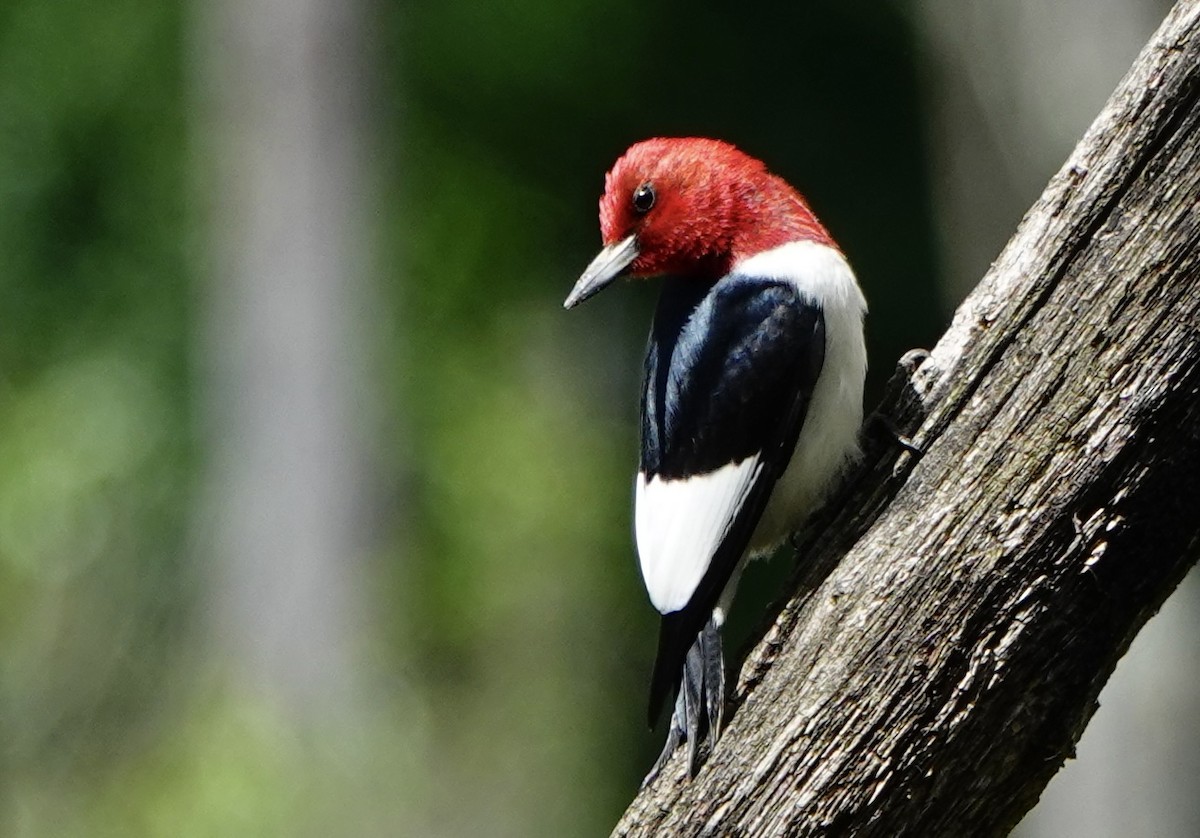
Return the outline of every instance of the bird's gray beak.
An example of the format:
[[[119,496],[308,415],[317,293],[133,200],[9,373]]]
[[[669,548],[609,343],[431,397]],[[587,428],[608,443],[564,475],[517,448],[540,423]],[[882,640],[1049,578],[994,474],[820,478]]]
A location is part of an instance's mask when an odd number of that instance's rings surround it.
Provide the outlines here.
[[[570,309],[594,295],[620,277],[639,255],[635,237],[631,235],[624,239],[603,248],[591,262],[576,283],[563,304],[565,309]]]

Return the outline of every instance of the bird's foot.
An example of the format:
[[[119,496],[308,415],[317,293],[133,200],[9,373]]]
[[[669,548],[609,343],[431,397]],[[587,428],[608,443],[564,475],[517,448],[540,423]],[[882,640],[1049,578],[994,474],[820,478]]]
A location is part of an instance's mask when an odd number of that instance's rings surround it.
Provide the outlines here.
[[[871,413],[867,421],[868,425],[883,431],[888,438],[915,459],[919,459],[925,453],[923,448],[911,437],[901,432],[891,417],[877,410]],[[912,349],[899,360],[893,383],[897,380],[910,381],[916,372],[930,356],[929,351],[922,349]]]
[[[923,456],[925,452],[913,438],[902,433],[891,418],[879,412],[873,412],[869,418],[869,422],[882,430],[892,442],[916,458]]]
[[[897,364],[898,370],[903,372],[907,378],[911,378],[918,368],[924,364],[926,360],[930,359],[931,354],[929,350],[922,348],[915,348],[906,352],[900,359]]]

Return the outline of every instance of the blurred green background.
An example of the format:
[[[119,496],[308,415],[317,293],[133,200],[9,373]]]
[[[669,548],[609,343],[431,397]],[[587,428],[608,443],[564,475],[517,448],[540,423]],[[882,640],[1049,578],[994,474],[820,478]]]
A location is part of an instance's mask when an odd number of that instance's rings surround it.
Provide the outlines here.
[[[600,243],[595,209],[606,169],[629,143],[653,135],[712,135],[737,143],[801,189],[848,254],[870,301],[870,402],[904,350],[934,343],[956,301],[979,277],[1167,9],[1164,2],[1071,0],[1054,13],[1033,2],[811,2],[788,7],[722,2],[407,3],[6,0],[0,4],[0,835],[597,835],[614,824],[661,744],[641,723],[657,620],[641,588],[628,535],[640,356],[655,289],[624,285],[567,314],[559,304]],[[735,615],[745,629],[787,568],[783,557],[751,574]],[[1196,760],[1174,769],[1196,790]],[[1195,803],[1173,822],[1195,825]]]

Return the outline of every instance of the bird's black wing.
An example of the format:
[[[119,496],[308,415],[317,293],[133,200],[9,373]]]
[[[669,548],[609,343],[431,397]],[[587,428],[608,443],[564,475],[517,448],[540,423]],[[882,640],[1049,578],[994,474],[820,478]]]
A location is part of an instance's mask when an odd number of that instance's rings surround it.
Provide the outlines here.
[[[636,517],[639,555],[648,591],[663,617],[648,709],[652,725],[670,691],[679,683],[686,656],[745,551],[774,486],[792,456],[824,358],[826,329],[821,308],[803,298],[791,283],[733,275],[711,284],[668,278],[658,306],[647,352],[642,403],[642,438]]]

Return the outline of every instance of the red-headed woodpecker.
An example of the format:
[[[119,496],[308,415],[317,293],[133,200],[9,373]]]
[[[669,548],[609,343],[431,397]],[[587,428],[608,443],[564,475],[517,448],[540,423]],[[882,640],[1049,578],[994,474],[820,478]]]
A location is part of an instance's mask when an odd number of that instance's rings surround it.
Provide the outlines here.
[[[622,276],[666,278],[649,336],[642,393],[640,466],[636,479],[635,536],[642,574],[651,602],[663,614],[648,713],[653,725],[670,691],[676,699],[666,746],[646,780],[654,778],[683,739],[688,740],[688,769],[695,775],[697,741],[706,725],[710,748],[720,734],[725,700],[725,680],[720,631],[746,558],[771,552],[822,500],[842,470],[857,456],[866,360],[862,323],[867,305],[848,262],[801,196],[760,162],[722,141],[660,138],[634,144],[608,171],[599,210],[604,247],[583,273],[563,305],[570,309]]]

